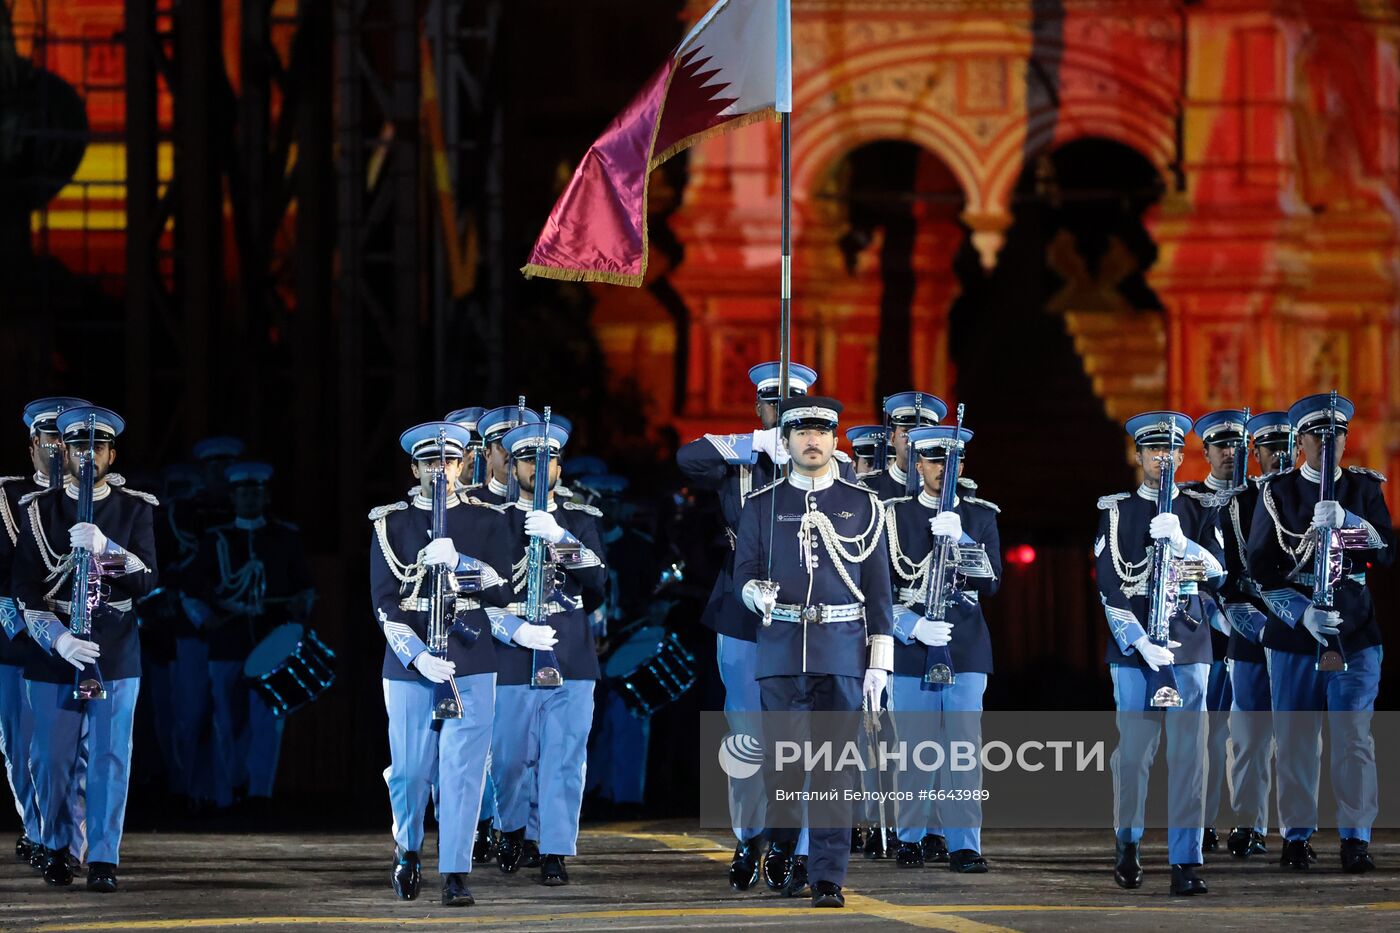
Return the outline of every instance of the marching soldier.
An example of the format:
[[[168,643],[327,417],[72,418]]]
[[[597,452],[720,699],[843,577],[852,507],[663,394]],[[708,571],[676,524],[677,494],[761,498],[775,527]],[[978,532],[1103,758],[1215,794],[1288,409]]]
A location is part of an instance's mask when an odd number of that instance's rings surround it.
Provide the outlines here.
[[[1263,473],[1233,497],[1220,523],[1226,539],[1227,601],[1224,610],[1231,627],[1228,650],[1232,700],[1229,722],[1229,781],[1232,811],[1250,822],[1233,827],[1226,843],[1232,855],[1242,858],[1266,854],[1269,796],[1272,779],[1274,749],[1269,678],[1262,640],[1268,620],[1267,606],[1249,572],[1247,555],[1248,539],[1261,485],[1274,473],[1293,468],[1287,455],[1292,448],[1292,431],[1285,411],[1268,411],[1252,417],[1245,428],[1253,439],[1255,456]]]
[[[593,718],[594,688],[600,672],[589,614],[605,601],[608,579],[596,520],[602,514],[592,506],[556,500],[553,494],[560,475],[560,457],[570,435],[560,418],[548,423],[525,423],[510,430],[499,442],[509,451],[519,496],[514,502],[499,507],[509,521],[506,539],[512,560],[512,616],[527,615],[530,538],[542,539],[546,546],[542,620],[497,653],[499,674],[492,762],[502,832],[497,863],[506,874],[515,872],[533,847],[540,853],[541,883],[550,887],[569,883],[565,859],[575,854],[583,793],[587,742]],[[534,685],[533,651],[552,648],[557,658],[562,686]],[[541,445],[549,450],[549,475],[537,478],[534,460]],[[547,510],[533,509],[536,482],[547,483]],[[558,644],[544,644],[534,632],[551,629]]]
[[[16,858],[42,869],[45,857],[40,844],[40,816],[28,759],[34,719],[22,678],[32,644],[12,595],[11,571],[19,541],[22,513],[18,500],[33,492],[46,489],[50,486],[51,452],[56,451],[62,464],[62,440],[57,429],[57,417],[63,410],[90,404],[78,398],[55,397],[36,400],[25,407],[22,417],[29,434],[28,452],[34,471],[31,477],[0,477],[0,516],[5,532],[0,537],[0,752],[5,760],[8,778],[23,829],[15,848]],[[62,475],[53,478],[61,485]]]
[[[420,486],[411,499],[376,508],[368,514],[373,526],[370,561],[371,608],[386,641],[382,673],[391,759],[385,774],[394,820],[395,855],[390,880],[399,899],[413,900],[420,891],[425,812],[437,783],[438,850],[444,907],[466,907],[475,903],[466,879],[472,868],[472,840],[481,798],[494,713],[495,660],[492,637],[493,623],[505,617],[507,559],[499,514],[488,508],[471,504],[455,490],[470,433],[447,422],[431,422],[406,430],[399,440]],[[429,632],[432,594],[427,587],[430,567],[447,567],[453,610],[445,612],[448,631]],[[429,464],[446,461],[445,535],[432,538],[433,474]],[[435,687],[451,682],[459,699],[458,716],[435,719]],[[459,549],[470,545],[475,556],[464,556]],[[435,634],[445,643],[434,649]]]
[[[895,601],[894,616],[895,650],[891,708],[898,713],[956,713],[945,720],[954,738],[980,745],[980,712],[992,660],[990,635],[980,605],[981,599],[996,594],[1002,571],[996,504],[964,494],[954,498],[954,511],[940,512],[943,484],[959,479],[944,475],[950,445],[965,449],[973,432],[953,426],[918,427],[909,432],[922,484],[918,496],[891,500],[885,507]],[[899,867],[922,867],[926,860],[947,861],[950,871],[981,874],[988,870],[980,845],[981,806],[974,801],[951,807],[958,819],[943,831],[931,826],[934,807],[925,801],[912,808],[917,826],[902,818],[896,860]],[[968,552],[981,551],[986,560],[960,561],[968,572],[958,578],[958,595],[943,621],[925,617],[925,601],[931,584],[929,577],[934,539],[939,536],[949,537]],[[949,684],[929,682],[929,647],[949,646],[955,679]],[[949,788],[977,790],[981,782],[978,772],[958,772]]]
[[[885,442],[886,431],[884,425],[863,425],[850,427],[845,431],[845,435],[852,448],[855,473],[860,480],[864,481],[868,475],[875,471],[878,460],[878,453],[880,445]]]
[[[678,467],[692,485],[718,492],[730,548],[700,622],[717,633],[716,656],[725,693],[725,711],[735,731],[756,731],[744,728],[744,720],[760,710],[760,690],[755,676],[757,619],[738,599],[733,587],[734,551],[745,500],[753,490],[763,488],[777,478],[777,469],[789,459],[778,428],[781,363],[774,361],[753,366],[748,373],[758,395],[754,406],[761,428],[747,435],[706,435],[682,447],[677,454]],[[763,827],[762,776],[742,781],[730,780],[730,802],[736,845],[730,868],[730,885],[736,890],[748,890],[759,878]],[[789,393],[794,397],[806,397],[818,374],[806,365],[789,363]],[[794,853],[805,858],[808,849],[805,832]],[[782,885],[782,879],[772,875],[765,880],[774,891]],[[785,862],[770,848],[771,866],[776,869]]]
[[[90,758],[86,784],[89,854],[88,890],[105,893],[115,891],[129,774],[134,712],[140,681],[138,632],[131,601],[150,592],[156,580],[152,519],[155,496],[106,481],[116,458],[115,441],[125,427],[121,418],[106,408],[83,406],[63,410],[56,422],[69,454],[69,482],[24,496],[24,522],[13,570],[13,588],[35,646],[24,673],[34,718],[29,762],[38,800],[44,844],[49,853],[43,876],[50,885],[68,885],[74,879],[63,834],[71,780],[85,726]],[[72,593],[74,549],[84,549],[93,561],[90,571],[97,592],[111,592],[97,599],[91,611],[91,631],[84,638],[68,630],[67,619],[72,596],[91,597]],[[77,522],[79,458],[90,453],[93,467],[93,522]],[[77,700],[73,668],[93,670],[98,663],[104,696]],[[96,427],[89,446],[89,424]]]
[[[1246,487],[1235,488],[1234,477],[1237,458],[1247,458],[1248,448],[1244,410],[1226,409],[1208,413],[1195,421],[1194,430],[1200,440],[1209,471],[1205,480],[1180,483],[1179,488],[1199,504],[1220,533],[1227,577],[1220,601],[1208,596],[1204,600],[1207,619],[1211,626],[1212,660],[1207,682],[1206,705],[1209,726],[1204,807],[1203,852],[1217,851],[1220,839],[1214,824],[1218,816],[1226,775],[1226,747],[1229,734],[1227,714],[1232,704],[1232,692],[1227,660],[1231,624],[1221,607],[1228,600],[1237,602],[1242,542],[1233,548],[1229,539],[1227,507]]]
[[[917,427],[937,425],[948,414],[947,404],[933,394],[911,391],[895,394],[887,398],[884,406],[885,420],[889,427],[889,442],[894,454],[884,472],[863,478],[863,482],[876,492],[881,502],[910,495],[911,489],[908,473],[910,448],[908,436],[910,430]]]
[[[472,488],[471,495],[487,505],[503,505],[510,502],[512,469],[509,452],[503,444],[503,439],[508,432],[522,424],[540,422],[539,414],[530,409],[511,404],[488,410],[479,417],[477,427],[482,443],[482,455],[485,461],[484,484],[479,488]]]
[[[274,471],[270,464],[240,461],[226,468],[225,476],[234,507],[234,521],[211,528],[202,541],[190,589],[191,605],[204,616],[200,625],[209,649],[209,681],[212,694],[215,753],[214,802],[221,807],[233,805],[235,787],[246,786],[248,800],[268,800],[272,795],[284,723],[244,682],[244,665],[251,651],[271,630],[288,621],[302,621],[309,616],[315,596],[298,527],[266,515],[267,485]]]
[[[1286,868],[1305,869],[1309,867],[1308,842],[1316,826],[1322,725],[1320,710],[1330,714],[1332,787],[1337,798],[1341,866],[1348,873],[1366,873],[1375,868],[1368,844],[1377,806],[1376,769],[1370,719],[1380,679],[1381,633],[1367,580],[1367,568],[1387,565],[1394,559],[1395,535],[1382,492],[1383,475],[1361,467],[1341,468],[1347,434],[1355,410],[1352,401],[1338,396],[1334,410],[1328,393],[1301,398],[1287,412],[1306,461],[1299,470],[1275,473],[1262,484],[1249,536],[1249,570],[1271,612],[1264,636],[1273,706],[1281,821],[1286,835],[1280,863]],[[1331,608],[1313,605],[1314,553],[1319,529],[1330,529],[1341,551],[1342,575],[1333,585]],[[1323,435],[1335,424],[1335,498],[1321,499]],[[1340,642],[1343,670],[1321,670],[1319,649],[1330,637]]]
[[[1210,639],[1197,582],[1181,582],[1178,594],[1169,594],[1168,603],[1179,600],[1170,615],[1168,642],[1163,646],[1149,637],[1153,542],[1166,541],[1173,559],[1199,561],[1208,586],[1218,585],[1225,573],[1211,520],[1193,499],[1172,491],[1172,512],[1158,513],[1157,502],[1166,459],[1179,466],[1185,437],[1193,426],[1188,416],[1174,412],[1147,412],[1131,418],[1125,427],[1137,446],[1136,459],[1145,478],[1136,491],[1100,498],[1100,528],[1095,543],[1096,577],[1111,636],[1105,655],[1113,680],[1120,742],[1112,757],[1115,788],[1116,882],[1124,888],[1137,888],[1143,883],[1139,844],[1142,833],[1148,776],[1160,737],[1159,719],[1144,714],[1153,709],[1152,675],[1167,667],[1173,674],[1180,705],[1167,711],[1170,823],[1168,835],[1173,895],[1206,894],[1207,887],[1194,871],[1202,862],[1202,826],[1204,717],[1205,693],[1211,655]]]
[[[793,467],[787,479],[773,483],[751,496],[743,511],[735,560],[734,587],[746,607],[764,622],[758,628],[756,669],[763,711],[857,713],[864,703],[871,713],[878,712],[893,659],[891,592],[883,514],[872,491],[847,481],[831,468],[841,404],[831,398],[802,396],[785,399],[778,408],[782,440]],[[813,907],[844,907],[843,885],[849,857],[850,812],[839,819],[811,817],[809,866],[802,866],[792,854],[801,820],[795,805],[775,802],[769,805],[770,838],[778,858],[788,863],[783,893],[799,895],[810,876]],[[851,738],[855,738],[857,716],[851,719]],[[833,775],[839,786],[846,776]]]

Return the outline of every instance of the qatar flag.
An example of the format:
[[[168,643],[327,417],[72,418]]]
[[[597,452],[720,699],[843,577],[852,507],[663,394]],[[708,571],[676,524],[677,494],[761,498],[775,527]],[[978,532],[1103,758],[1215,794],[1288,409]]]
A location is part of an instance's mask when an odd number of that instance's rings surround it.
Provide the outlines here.
[[[588,150],[553,209],[522,272],[527,275],[575,281],[595,281],[634,286],[642,285],[647,263],[647,198],[650,173],[667,159],[706,138],[791,109],[790,0],[719,0],[695,25],[666,62]]]

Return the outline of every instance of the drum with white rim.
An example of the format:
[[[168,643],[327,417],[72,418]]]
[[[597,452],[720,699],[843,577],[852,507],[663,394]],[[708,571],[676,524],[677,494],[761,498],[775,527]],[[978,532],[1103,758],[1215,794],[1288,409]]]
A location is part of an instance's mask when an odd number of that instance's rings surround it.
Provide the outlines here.
[[[314,631],[296,623],[287,623],[273,630],[254,649],[244,664],[244,675],[253,689],[269,707],[274,716],[286,716],[319,697],[335,680],[333,663],[336,655],[319,638]]]
[[[643,719],[651,716],[658,708],[677,699],[696,682],[695,658],[682,644],[678,636],[661,626],[650,626],[638,630],[609,654],[603,665],[604,677],[612,683],[633,715]]]

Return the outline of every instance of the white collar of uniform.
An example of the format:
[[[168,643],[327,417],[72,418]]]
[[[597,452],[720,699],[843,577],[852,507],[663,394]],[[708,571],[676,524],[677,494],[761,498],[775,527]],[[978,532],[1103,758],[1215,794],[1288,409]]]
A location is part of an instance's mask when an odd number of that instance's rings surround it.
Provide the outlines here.
[[[1321,472],[1304,463],[1300,471],[1304,479],[1315,484],[1320,484],[1321,480]],[[1341,478],[1343,470],[1338,466],[1334,472],[1334,480]]]
[[[1205,484],[1210,490],[1218,492],[1235,488],[1229,480],[1216,479],[1213,474],[1208,474],[1205,480]]]
[[[1153,503],[1157,502],[1158,490],[1150,488],[1145,482],[1137,488],[1137,495]],[[1180,490],[1174,486],[1172,490],[1172,498],[1174,499],[1179,495]]]
[[[33,476],[33,480],[38,487],[46,489],[49,485],[48,476],[46,472],[42,472],[36,471]]]
[[[522,494],[513,505],[518,509],[525,511],[533,511],[534,507],[532,496],[528,498]],[[557,510],[558,505],[554,498],[551,496],[548,502],[547,511],[552,512]]]
[[[252,531],[266,526],[267,522],[264,516],[260,516],[255,519],[248,519],[235,517],[234,524],[237,528],[248,531]]]
[[[111,486],[104,482],[99,486],[95,486],[93,493],[93,502],[105,499],[111,492]],[[64,492],[67,496],[75,500],[78,498],[78,491],[77,484],[73,482],[65,482]]]
[[[413,504],[416,508],[427,510],[431,510],[433,503],[431,497],[422,495],[421,490],[414,495]],[[446,507],[450,508],[454,507],[460,502],[455,492],[448,495],[446,502]]]
[[[804,476],[795,470],[791,471],[787,481],[795,488],[804,490],[819,491],[829,488],[834,484],[835,469],[829,469],[825,474],[813,477]]]
[[[900,487],[907,487],[908,474],[895,463],[890,463],[888,470],[889,474],[893,480],[895,480]]]
[[[928,493],[925,488],[919,492],[918,499],[919,503],[926,507],[938,511],[941,507],[940,499]],[[954,502],[954,509],[958,506],[961,498],[955,495]]]
[[[508,494],[508,486],[492,478],[488,478],[487,487],[491,493],[504,497]]]

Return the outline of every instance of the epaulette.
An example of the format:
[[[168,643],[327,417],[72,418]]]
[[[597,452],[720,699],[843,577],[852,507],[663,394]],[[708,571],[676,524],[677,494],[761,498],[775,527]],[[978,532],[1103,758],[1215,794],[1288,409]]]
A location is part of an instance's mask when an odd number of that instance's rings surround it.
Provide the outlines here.
[[[106,475],[105,480],[109,486],[117,487],[121,487],[125,485],[126,481],[125,477],[121,474],[116,472],[111,472]]]
[[[843,451],[839,450],[834,451],[834,456],[837,460],[848,463],[851,462],[851,457]]]
[[[574,511],[581,511],[594,517],[602,517],[603,513],[597,508],[591,505],[581,503],[569,502],[565,502],[561,504],[564,509]]]
[[[25,506],[34,500],[42,496],[53,492],[62,487],[56,487],[52,486],[41,489],[35,490],[22,496],[19,500],[19,505]]]
[[[883,500],[881,501],[881,505],[890,506],[907,501],[909,501],[915,497],[910,496],[905,496]]]
[[[856,489],[873,496],[877,496],[876,491],[858,482],[853,482],[842,477],[839,474],[833,477],[835,481],[851,488]]]
[[[1350,466],[1346,468],[1350,473],[1367,476],[1381,483],[1387,482],[1387,477],[1383,474],[1375,470],[1366,467],[1358,466]]]
[[[1001,508],[993,502],[983,499],[970,496],[961,496],[960,501],[979,505],[985,507],[997,513],[1001,513]]]
[[[966,477],[959,477],[958,482],[959,487],[970,489],[975,491],[978,487],[976,482],[970,478]]]
[[[557,497],[573,498],[576,495],[574,491],[568,487],[562,484],[556,484],[553,491]]]
[[[858,480],[862,481],[873,477],[877,477],[884,471],[875,470],[872,470],[856,474]]]
[[[0,487],[11,482],[25,479],[28,477],[22,476],[0,476]]]
[[[153,494],[129,488],[124,485],[118,484],[115,489],[125,494],[140,499],[155,507],[160,505],[158,498]],[[110,484],[110,475],[108,481]]]
[[[1206,507],[1212,507],[1219,504],[1219,499],[1214,492],[1208,492],[1194,486],[1188,486],[1180,483],[1177,488],[1184,494]]]
[[[1125,492],[1117,494],[1100,497],[1097,503],[1097,507],[1104,510],[1116,508],[1119,501],[1129,498],[1133,494]]]
[[[785,479],[780,478],[761,488],[750,492],[746,499],[753,499],[758,496],[774,489],[785,481]],[[858,487],[864,489],[866,487]]]
[[[408,508],[408,504],[405,500],[373,508],[369,513],[367,518],[371,521],[378,521],[383,518],[394,512]]]

